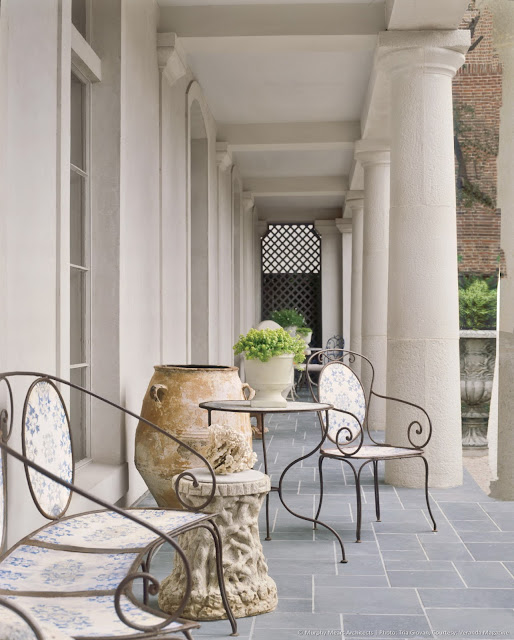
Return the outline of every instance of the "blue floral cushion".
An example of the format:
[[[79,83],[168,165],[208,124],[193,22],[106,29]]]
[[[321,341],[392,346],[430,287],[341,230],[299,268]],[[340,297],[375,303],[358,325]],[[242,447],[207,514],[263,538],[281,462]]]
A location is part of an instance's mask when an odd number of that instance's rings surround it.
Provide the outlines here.
[[[24,417],[24,443],[25,455],[31,460],[68,482],[73,482],[73,466],[71,437],[68,421],[63,403],[56,388],[52,383],[45,381],[39,381],[32,388],[29,394]],[[51,517],[59,517],[65,510],[69,501],[70,493],[68,489],[29,468],[29,477],[34,499],[44,513]]]
[[[332,410],[329,413],[329,428],[328,437],[334,443],[338,437],[340,446],[345,445],[359,437],[366,413],[365,395],[361,383],[353,371],[345,364],[341,362],[332,362],[325,367],[320,375],[319,384],[319,401],[332,404],[336,408],[352,413],[357,417],[358,421],[351,415]],[[346,429],[337,434],[344,427]]]
[[[0,592],[38,592],[45,593],[52,592],[115,591],[117,586],[130,571],[131,566],[138,557],[138,553],[120,553],[116,554],[98,553],[84,553],[26,545],[22,545],[17,548],[0,563]]]
[[[0,640],[35,640],[35,635],[28,624],[14,612],[0,605]],[[63,633],[54,626],[47,624],[40,624],[36,622],[38,628],[41,632],[44,640],[71,640],[70,636]]]
[[[109,636],[126,636],[136,632],[130,629],[118,619],[115,609],[113,596],[91,596],[55,598],[7,596],[41,625],[48,624],[52,625],[61,632],[70,636],[80,636],[90,638]],[[126,598],[122,598],[122,609],[128,619],[142,625],[150,625],[162,622],[161,618],[140,609],[133,604]],[[167,626],[166,630],[179,629],[182,625],[176,622]]]
[[[135,549],[144,547],[156,538],[156,534],[134,522],[112,511],[100,511],[83,514],[52,523],[32,536],[30,540],[75,547],[86,547],[94,549]],[[130,511],[136,516],[164,532],[171,532],[183,526],[208,517],[206,514],[176,510],[154,509],[135,509]]]

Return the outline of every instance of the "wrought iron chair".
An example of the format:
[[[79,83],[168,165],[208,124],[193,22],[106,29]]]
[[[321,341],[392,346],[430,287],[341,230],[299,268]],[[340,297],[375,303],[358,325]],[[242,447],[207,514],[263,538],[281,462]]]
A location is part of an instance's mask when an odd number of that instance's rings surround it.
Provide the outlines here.
[[[328,339],[325,349],[316,349],[314,354],[307,361],[311,363],[307,369],[307,364],[299,365],[297,366],[303,371],[297,385],[298,390],[301,388],[307,379],[310,387],[318,385],[313,379],[311,374],[315,373],[319,374],[326,362],[338,359],[340,350],[344,350],[345,341],[341,335],[335,335]],[[323,354],[318,360],[317,354]]]
[[[222,559],[222,540],[214,519],[217,514],[201,513],[212,500],[216,487],[216,477],[208,461],[186,444],[142,417],[94,393],[55,376],[34,372],[12,372],[0,375],[9,408],[1,410],[0,467],[0,553],[5,542],[6,524],[6,454],[23,463],[31,496],[39,512],[50,522],[24,538],[0,557],[0,613],[21,611],[21,616],[40,640],[42,636],[39,626],[45,624],[72,638],[171,640],[180,633],[190,640],[192,631],[199,624],[181,618],[190,596],[192,587],[192,573],[187,559],[175,537],[194,528],[206,528],[213,538],[220,595],[232,628],[232,635],[237,635],[237,625],[229,604],[225,588]],[[178,491],[180,479],[186,477],[196,480],[187,470],[176,479],[175,490],[184,509],[140,508],[121,509],[93,496],[73,484],[74,476],[73,452],[68,414],[57,384],[62,384],[97,399],[150,426],[190,451],[207,467],[212,478],[212,493],[201,506],[193,507],[184,502]],[[148,594],[155,595],[159,592],[159,581],[150,574],[151,562],[158,548],[166,542],[174,549],[175,560],[184,563],[185,585],[181,585],[182,596],[176,610],[169,616],[148,605]],[[12,434],[15,411],[13,388],[15,379],[28,378],[33,379],[24,397],[22,416],[22,454],[6,444]],[[73,492],[105,509],[66,516]],[[143,602],[138,601],[132,589],[135,580],[142,580]]]
[[[397,459],[419,458],[423,461],[425,470],[425,494],[428,511],[433,524],[433,531],[437,529],[430,505],[428,491],[429,464],[424,456],[424,448],[430,440],[432,432],[432,424],[427,412],[420,406],[404,400],[381,395],[373,390],[374,369],[370,360],[361,354],[341,349],[330,351],[329,356],[323,351],[312,354],[307,363],[307,371],[313,361],[321,367],[316,390],[308,376],[311,394],[315,401],[333,404],[334,409],[329,412],[329,430],[322,434],[322,444],[318,461],[320,481],[320,500],[315,519],[319,517],[323,500],[323,461],[328,458],[342,461],[352,469],[355,479],[357,508],[356,541],[360,542],[362,514],[361,475],[363,468],[372,463],[373,469],[376,518],[380,522],[380,508],[378,474],[378,461]],[[406,432],[409,446],[395,446],[375,441],[371,433],[368,419],[371,401],[376,398],[402,404],[419,412],[408,425]],[[369,390],[366,394],[361,380],[349,366],[360,361],[362,369],[368,367]],[[413,439],[414,435],[420,437],[422,441],[415,443]],[[327,437],[333,446],[325,446]],[[357,471],[355,464],[360,465]]]

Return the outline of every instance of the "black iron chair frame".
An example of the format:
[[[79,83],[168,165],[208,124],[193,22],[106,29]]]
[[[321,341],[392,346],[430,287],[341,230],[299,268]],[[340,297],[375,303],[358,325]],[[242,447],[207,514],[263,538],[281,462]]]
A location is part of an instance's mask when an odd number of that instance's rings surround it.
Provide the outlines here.
[[[184,525],[167,534],[143,519],[132,514],[139,509],[123,509],[93,495],[74,484],[63,479],[29,459],[24,452],[20,453],[7,444],[12,434],[14,418],[14,398],[10,379],[24,377],[36,378],[25,395],[22,415],[24,415],[32,388],[38,382],[60,383],[96,399],[149,426],[186,449],[198,458],[208,469],[212,479],[211,493],[201,505],[190,505],[182,499],[179,490],[180,479],[187,477],[191,479],[194,486],[199,486],[195,476],[187,470],[178,475],[175,481],[175,489],[177,497],[185,511],[199,512],[208,506],[214,497],[216,489],[216,478],[213,468],[205,458],[186,443],[139,415],[89,390],[54,375],[29,371],[14,371],[0,374],[0,383],[6,384],[9,408],[0,411],[0,454],[5,465],[6,454],[24,464],[27,478],[29,468],[70,490],[70,496],[75,493],[97,504],[105,510],[112,511],[134,522],[155,534],[157,538],[143,549],[127,574],[119,584],[114,595],[114,605],[119,621],[138,633],[121,636],[94,636],[95,640],[140,640],[173,640],[175,633],[182,633],[190,640],[190,629],[199,627],[198,623],[180,618],[191,595],[192,587],[192,574],[188,560],[175,538],[179,535],[195,528],[206,528],[212,536],[215,550],[217,574],[222,601],[232,630],[231,636],[237,636],[237,624],[227,597],[223,570],[222,541],[219,529],[214,520],[217,514],[206,513],[205,517]],[[186,577],[186,587],[176,611],[169,615],[148,606],[148,596],[159,593],[160,583],[150,572],[151,562],[158,548],[167,542],[184,565]],[[163,619],[160,624],[144,626],[128,620],[121,608],[122,595],[139,608]],[[76,517],[85,513],[65,517],[70,500],[59,517],[53,518],[42,511],[28,481],[31,494],[37,508],[50,522],[26,536],[0,556],[0,562],[20,545],[30,540],[36,532],[46,528],[54,522]],[[27,614],[4,598],[0,598],[0,604],[19,614],[33,630],[37,638],[41,640],[41,633],[38,626]],[[136,580],[143,580],[143,603],[139,602],[132,592],[132,583]],[[0,537],[0,552],[5,544],[6,530],[6,518]],[[165,630],[171,623],[177,621],[182,625],[180,629]],[[119,548],[109,549],[94,549],[100,552],[119,552]],[[69,423],[66,407],[59,392],[55,386],[62,403]],[[76,640],[86,640],[92,636],[76,636]],[[4,481],[4,506],[7,495],[6,485]],[[76,546],[69,548],[78,551],[82,549]],[[29,595],[17,591],[15,595]],[[60,592],[51,592],[58,597]],[[140,566],[143,571],[136,571]]]
[[[360,376],[353,372],[363,389],[365,404],[365,414],[362,422],[354,413],[336,407],[332,410],[348,415],[356,421],[359,426],[359,432],[356,437],[348,427],[341,427],[337,432],[334,443],[338,450],[338,453],[330,453],[321,447],[318,462],[318,468],[320,480],[320,499],[315,518],[316,522],[320,514],[324,495],[322,465],[326,457],[344,462],[351,468],[355,479],[357,512],[356,533],[356,543],[361,542],[362,502],[361,473],[368,464],[373,463],[375,511],[377,521],[381,522],[381,517],[378,474],[378,462],[399,459],[419,458],[424,462],[425,476],[424,489],[427,508],[433,527],[433,531],[437,533],[437,526],[431,508],[428,489],[429,465],[423,453],[432,436],[432,425],[429,415],[421,406],[405,400],[380,394],[372,390],[375,374],[373,365],[369,359],[361,354],[343,349],[330,349],[330,358],[323,352],[327,350],[318,351],[309,358],[306,365],[306,372],[312,361],[324,365],[319,373],[319,381],[327,367],[337,363],[348,366],[356,362],[357,358],[369,365],[371,371],[369,390],[367,396]],[[407,428],[407,436],[410,446],[401,447],[406,452],[398,455],[380,455],[380,449],[397,448],[393,445],[378,442],[373,438],[369,426],[369,408],[373,397],[402,404],[420,410],[428,423],[427,434],[421,442],[416,444],[412,438],[414,432],[416,436],[424,436],[424,426],[419,420],[412,420]],[[377,455],[370,457],[356,457],[364,444],[365,432],[377,451]],[[307,374],[310,392],[314,401],[319,402],[319,385],[314,385]],[[358,460],[364,460],[357,470],[354,462]],[[322,442],[327,438],[327,432],[322,431]],[[347,443],[341,445],[341,435]],[[339,352],[338,357],[333,356],[335,351]],[[318,389],[317,394],[314,387]]]

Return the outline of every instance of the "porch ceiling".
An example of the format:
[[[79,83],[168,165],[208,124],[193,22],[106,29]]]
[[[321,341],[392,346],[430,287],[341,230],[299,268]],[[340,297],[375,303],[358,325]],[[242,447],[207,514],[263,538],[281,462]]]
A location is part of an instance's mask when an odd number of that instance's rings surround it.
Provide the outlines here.
[[[387,136],[388,109],[383,87],[375,87],[377,79],[373,69],[379,33],[391,29],[455,29],[467,6],[467,0],[325,0],[281,0],[206,0],[158,0],[160,7],[159,32],[176,32],[187,57],[187,63],[202,87],[212,113],[218,124],[218,140],[226,142],[243,179],[244,189],[253,192],[261,218],[271,217],[277,207],[293,220],[295,209],[301,217],[311,207],[313,219],[318,217],[318,210],[341,210],[347,188],[362,189],[362,172],[352,159],[355,140],[381,132],[381,137]],[[261,193],[254,180],[275,179],[278,192]],[[289,177],[308,182],[305,188],[291,190],[278,182]],[[323,179],[342,177],[345,186],[327,190]]]

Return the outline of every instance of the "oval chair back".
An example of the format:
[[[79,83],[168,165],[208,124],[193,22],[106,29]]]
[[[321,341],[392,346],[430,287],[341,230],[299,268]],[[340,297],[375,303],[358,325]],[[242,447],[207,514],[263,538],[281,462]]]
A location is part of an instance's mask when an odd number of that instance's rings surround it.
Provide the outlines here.
[[[74,482],[74,468],[71,435],[68,415],[61,395],[55,384],[50,379],[38,378],[31,385],[25,398],[22,421],[22,450],[25,457],[69,483]],[[72,493],[69,488],[51,480],[25,464],[27,480],[34,503],[43,516],[51,520],[58,519],[64,515],[69,505]]]

